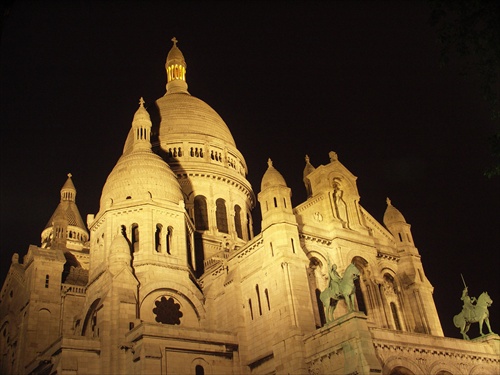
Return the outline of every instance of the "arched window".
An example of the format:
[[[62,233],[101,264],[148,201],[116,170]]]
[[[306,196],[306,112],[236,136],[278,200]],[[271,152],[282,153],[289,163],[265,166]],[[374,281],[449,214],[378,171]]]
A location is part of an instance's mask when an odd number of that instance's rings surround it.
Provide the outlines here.
[[[132,234],[132,243],[133,251],[135,252],[139,251],[139,228],[138,224],[134,224],[133,223],[131,232]]]
[[[199,365],[196,365],[195,370],[195,375],[204,375],[205,373],[203,366]]]
[[[197,230],[208,230],[208,214],[206,198],[203,196],[196,196],[194,200],[194,212],[195,226]]]
[[[270,301],[268,289],[265,289],[265,294],[268,308],[269,312],[270,310]]]
[[[171,254],[172,248],[172,241],[173,231],[173,227],[169,226],[167,229],[166,238],[166,252],[169,254]]]
[[[362,257],[357,256],[352,259],[352,263],[357,267],[361,274],[361,277],[357,278],[354,282],[355,286],[356,299],[358,306],[358,310],[363,312],[368,315],[367,305],[366,307],[365,298],[362,289],[361,280],[365,273],[365,269],[368,265],[368,262]]]
[[[161,244],[162,230],[162,226],[161,224],[157,224],[156,226],[155,239],[155,247],[156,251],[160,253],[161,251]]]
[[[223,199],[219,198],[216,202],[216,222],[218,231],[224,233],[228,233],[228,227],[227,214],[225,202]]]
[[[235,205],[234,209],[235,215],[234,220],[235,228],[238,238],[243,238],[242,228],[241,215],[241,208],[239,205]]]

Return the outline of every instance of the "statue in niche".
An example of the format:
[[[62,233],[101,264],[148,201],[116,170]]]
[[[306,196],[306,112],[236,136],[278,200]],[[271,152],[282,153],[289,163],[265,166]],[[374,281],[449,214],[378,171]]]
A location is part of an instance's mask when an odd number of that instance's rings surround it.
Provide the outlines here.
[[[493,302],[487,292],[483,292],[477,299],[468,295],[468,287],[464,285],[465,287],[462,293],[461,299],[463,303],[462,311],[453,318],[454,325],[459,328],[464,340],[471,340],[467,334],[467,333],[472,323],[479,323],[480,336],[484,336],[483,329],[483,323],[486,323],[490,334],[492,333],[491,326],[489,320],[489,313],[488,308]]]
[[[341,189],[340,178],[333,178],[333,191],[334,189],[333,195],[335,210],[335,214],[340,221],[346,226],[348,221],[347,206],[343,198],[343,190]]]
[[[396,292],[396,288],[392,279],[387,276],[384,276],[383,282],[382,284],[384,291],[388,294],[395,294]]]
[[[360,276],[360,272],[352,262],[346,269],[342,278],[337,271],[337,266],[328,262],[328,272],[329,280],[328,285],[320,294],[320,299],[323,305],[325,314],[326,324],[330,323],[334,321],[334,312],[338,302],[341,298],[345,301],[349,312],[355,311],[355,297],[356,299],[354,281]]]

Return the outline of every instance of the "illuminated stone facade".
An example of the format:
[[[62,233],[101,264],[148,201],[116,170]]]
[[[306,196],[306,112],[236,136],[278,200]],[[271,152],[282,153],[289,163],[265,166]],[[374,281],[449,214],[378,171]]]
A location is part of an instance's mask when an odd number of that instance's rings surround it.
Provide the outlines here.
[[[15,254],[1,293],[0,316],[0,348],[1,372],[11,374],[434,374],[500,374],[500,339],[495,333],[472,341],[444,338],[432,295],[433,288],[425,272],[408,223],[388,199],[382,225],[361,206],[355,177],[339,160],[337,154],[331,151],[325,164],[314,167],[306,156],[303,178],[308,200],[292,208],[290,187],[270,159],[257,196],[246,178],[248,168],[226,124],[210,106],[189,94],[186,79],[186,62],[175,42],[167,57],[167,93],[156,102],[161,117],[158,140],[151,137],[152,121],[141,99],[121,156],[102,189],[99,212],[83,221],[76,205],[76,190],[70,174],[61,191],[61,201],[41,235],[41,246],[31,245],[21,263]],[[334,323],[326,324],[319,293],[327,287],[329,264],[336,264],[341,275],[352,262],[362,274],[356,282],[356,311],[349,313],[343,300],[337,304]],[[251,211],[259,203],[262,215],[261,233],[254,235]]]

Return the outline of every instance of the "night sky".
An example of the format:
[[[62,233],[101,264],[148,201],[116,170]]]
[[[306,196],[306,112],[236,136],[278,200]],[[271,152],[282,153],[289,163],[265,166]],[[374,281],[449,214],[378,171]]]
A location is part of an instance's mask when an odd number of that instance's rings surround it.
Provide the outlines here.
[[[451,318],[461,310],[462,273],[473,297],[487,290],[494,301],[490,314],[493,331],[500,331],[499,243],[500,178],[486,179],[482,173],[492,162],[488,139],[497,129],[474,74],[462,75],[459,59],[440,67],[440,50],[435,30],[429,25],[430,9],[426,1],[219,2],[171,1],[14,1],[3,19],[0,51],[1,109],[1,222],[1,279],[3,283],[13,252],[25,255],[30,244],[40,245],[40,235],[59,202],[61,188],[70,172],[78,192],[76,201],[85,222],[87,214],[98,212],[101,191],[106,179],[119,158],[141,95],[156,126],[159,120],[154,101],[165,94],[165,59],[175,36],[187,62],[187,79],[190,93],[206,102],[223,117],[249,167],[248,179],[257,195],[269,156],[292,189],[294,207],[306,199],[302,176],[306,153],[315,167],[329,162],[328,151],[337,151],[340,161],[356,176],[362,205],[381,223],[388,196],[411,225],[413,237],[422,257],[425,273],[434,287],[434,297],[446,337],[461,337]],[[260,231],[260,207],[253,212],[256,233]],[[477,336],[478,324],[471,327],[471,337]]]

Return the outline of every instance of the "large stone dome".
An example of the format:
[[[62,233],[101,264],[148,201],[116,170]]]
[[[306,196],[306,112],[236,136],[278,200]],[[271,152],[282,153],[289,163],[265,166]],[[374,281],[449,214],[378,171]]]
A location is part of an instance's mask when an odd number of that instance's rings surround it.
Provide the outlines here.
[[[168,93],[156,101],[160,111],[161,119],[161,123],[159,133],[160,143],[169,142],[174,142],[177,140],[184,140],[188,134],[191,141],[198,141],[213,143],[223,143],[236,148],[235,142],[227,125],[215,110],[203,101],[187,93]]]

